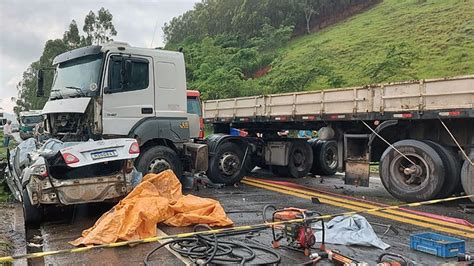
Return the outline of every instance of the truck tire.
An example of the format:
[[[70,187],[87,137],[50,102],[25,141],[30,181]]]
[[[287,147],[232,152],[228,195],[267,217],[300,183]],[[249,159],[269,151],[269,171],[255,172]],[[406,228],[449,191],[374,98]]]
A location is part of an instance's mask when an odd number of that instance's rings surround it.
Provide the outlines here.
[[[240,147],[236,144],[231,142],[227,142],[220,145],[217,149],[215,155],[211,158],[209,168],[207,172],[207,176],[212,182],[221,184],[232,185],[240,181],[243,177],[248,167],[243,166],[244,153]]]
[[[183,173],[183,167],[179,157],[177,153],[172,149],[168,147],[164,146],[154,146],[147,149],[141,154],[137,160],[136,165],[138,171],[142,172],[143,176],[149,173],[159,173],[170,168],[174,173],[180,180]]]
[[[469,160],[465,160],[461,171],[461,180],[462,186],[467,196],[468,195],[474,195],[474,166],[470,164]],[[469,199],[473,202],[474,202],[474,196]],[[474,157],[471,152],[471,156],[470,157],[473,161]]]
[[[28,227],[36,226],[40,224],[43,220],[44,216],[44,210],[42,206],[37,207],[32,205],[28,195],[27,189],[23,189],[22,195],[23,201],[23,211],[25,223]]]
[[[436,196],[438,198],[444,198],[449,196],[456,192],[455,190],[457,189],[460,183],[461,176],[460,175],[461,165],[459,160],[457,160],[455,153],[451,151],[447,148],[435,142],[428,140],[423,141],[431,146],[438,154],[441,158],[444,164],[445,170],[445,180],[442,188]]]
[[[441,156],[429,145],[417,140],[401,140],[392,145],[398,150],[389,147],[383,152],[380,162],[379,169],[381,181],[388,192],[397,199],[407,202],[414,202],[434,199],[442,188],[445,178],[445,169]],[[411,159],[407,160],[403,155]]]
[[[313,155],[311,147],[309,143],[305,141],[294,141],[291,146],[289,156],[288,165],[287,167],[289,176],[295,178],[299,178],[303,177],[307,175],[311,169],[313,162]]]
[[[313,160],[313,164],[311,169],[311,173],[315,175],[319,175],[328,176],[334,175],[337,171],[338,163],[338,157],[337,142],[333,141],[320,140],[312,143]]]

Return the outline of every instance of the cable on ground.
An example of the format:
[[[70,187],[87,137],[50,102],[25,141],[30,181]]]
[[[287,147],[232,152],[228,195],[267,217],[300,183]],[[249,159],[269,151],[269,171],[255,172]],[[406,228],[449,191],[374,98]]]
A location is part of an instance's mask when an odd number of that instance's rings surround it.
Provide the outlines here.
[[[213,233],[212,236],[196,235],[192,237],[182,238],[171,240],[161,244],[154,248],[145,256],[144,261],[145,265],[149,265],[150,257],[158,250],[163,247],[168,245],[172,250],[184,257],[186,257],[191,260],[193,264],[206,265],[210,263],[215,264],[242,264],[249,263],[257,257],[256,250],[262,251],[267,254],[273,257],[272,261],[266,261],[261,263],[266,265],[279,263],[281,260],[281,256],[273,250],[262,246],[234,241],[226,241],[218,239],[221,236],[228,236],[225,234],[218,234]],[[197,232],[201,228],[205,230],[213,230],[207,225],[201,225],[203,224],[194,226],[194,232]],[[254,261],[250,264],[256,264]]]

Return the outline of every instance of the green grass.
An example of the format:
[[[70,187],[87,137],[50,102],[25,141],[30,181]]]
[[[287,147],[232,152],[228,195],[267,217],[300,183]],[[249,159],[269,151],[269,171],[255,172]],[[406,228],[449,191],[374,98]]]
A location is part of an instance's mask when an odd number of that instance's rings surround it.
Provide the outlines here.
[[[292,65],[307,71],[306,65],[311,64],[311,58],[315,58],[317,53],[325,53],[327,59],[323,62],[343,79],[343,86],[350,86],[368,84],[374,82],[364,70],[368,65],[380,62],[387,55],[387,46],[405,44],[411,52],[415,53],[410,66],[405,70],[386,78],[383,82],[474,74],[474,0],[386,0],[371,9],[328,28],[316,33],[294,39],[286,46],[280,49],[281,56],[276,62],[275,66],[264,79],[273,79],[285,74],[284,66]],[[326,88],[331,86],[325,78],[313,78],[305,86],[306,90]]]
[[[9,190],[7,186],[4,182],[0,182],[0,198],[0,202],[4,202],[8,200],[10,196],[10,194]],[[0,162],[6,159],[6,148],[3,147],[3,140],[4,140],[3,136],[3,132],[0,132]],[[10,141],[10,148],[14,147],[16,144],[14,140]],[[0,181],[3,179],[3,173],[0,173]],[[1,172],[1,168],[0,170]]]

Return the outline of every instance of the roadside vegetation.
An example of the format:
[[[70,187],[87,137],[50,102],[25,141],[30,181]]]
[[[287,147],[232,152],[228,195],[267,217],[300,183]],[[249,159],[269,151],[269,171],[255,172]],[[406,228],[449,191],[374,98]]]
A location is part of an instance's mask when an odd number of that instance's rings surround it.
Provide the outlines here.
[[[188,88],[200,90],[203,100],[244,96],[362,85],[366,84],[474,74],[474,5],[472,0],[310,0],[298,1],[276,0],[236,0],[232,1],[203,1],[190,10],[166,23],[163,28],[166,45],[163,49],[174,50],[182,49],[186,62]],[[78,28],[77,24],[73,19],[62,38],[47,41],[41,57],[24,72],[22,81],[18,85],[19,92],[15,112],[42,108],[47,98],[37,98],[35,94],[36,83],[35,74],[38,69],[49,69],[54,57],[66,51],[88,45],[108,42],[118,33],[112,22],[113,17],[109,10],[102,8],[96,13],[90,11],[85,18],[82,32]],[[45,71],[45,89],[48,96],[54,71]]]
[[[195,9],[171,21],[164,29],[168,50],[183,48],[186,57],[189,87],[200,90],[204,99],[211,99],[231,97],[361,85],[365,84],[462,75],[474,73],[474,6],[472,1],[454,0],[386,0],[370,2],[368,6],[361,7],[359,1],[299,1],[301,6],[294,6],[290,0],[283,3],[276,1],[212,1],[196,5]],[[313,10],[310,34],[306,31],[304,13]],[[268,12],[270,9],[289,14],[288,20],[277,20],[278,16]],[[317,11],[322,10],[339,19],[338,23]],[[208,18],[201,14],[214,14]],[[223,8],[224,4],[232,7]]]
[[[4,177],[3,173],[0,173],[0,202],[5,202],[9,199],[10,195],[9,189],[8,188],[5,182],[3,182],[3,177]],[[0,171],[3,171],[3,167],[1,166],[6,160],[6,149],[3,145],[4,137],[3,132],[0,131]],[[15,147],[17,143],[13,140],[11,141],[10,142],[10,148]]]

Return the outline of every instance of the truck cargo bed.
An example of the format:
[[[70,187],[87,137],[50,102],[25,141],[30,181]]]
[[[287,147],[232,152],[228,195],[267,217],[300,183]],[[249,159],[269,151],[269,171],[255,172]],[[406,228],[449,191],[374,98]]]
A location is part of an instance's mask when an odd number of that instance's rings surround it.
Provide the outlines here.
[[[449,78],[413,81],[336,89],[265,95],[205,101],[203,105],[203,117],[207,123],[217,123],[268,122],[274,121],[285,122],[324,120],[345,120],[406,119],[433,119],[440,116],[461,117],[474,117],[474,75]]]

